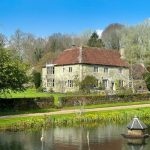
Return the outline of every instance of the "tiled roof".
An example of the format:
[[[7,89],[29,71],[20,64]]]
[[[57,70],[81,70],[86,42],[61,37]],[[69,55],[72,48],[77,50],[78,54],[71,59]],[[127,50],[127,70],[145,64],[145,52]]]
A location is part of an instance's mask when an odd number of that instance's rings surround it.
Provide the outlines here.
[[[81,48],[78,47],[74,48],[65,50],[55,59],[53,63],[57,65],[61,65],[78,64],[92,64],[113,66],[128,67],[128,63],[120,58],[121,57],[119,52],[113,50],[101,49],[97,48],[83,47]]]
[[[132,121],[128,124],[127,128],[131,130],[143,130],[147,128],[148,127],[135,116]]]

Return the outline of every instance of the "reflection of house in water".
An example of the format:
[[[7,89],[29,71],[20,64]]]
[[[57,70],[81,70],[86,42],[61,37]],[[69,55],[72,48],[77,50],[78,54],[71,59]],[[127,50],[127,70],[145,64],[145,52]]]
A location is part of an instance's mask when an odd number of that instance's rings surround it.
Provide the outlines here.
[[[129,150],[144,150],[144,145],[137,145],[129,144],[128,146]]]
[[[90,146],[90,150],[121,150],[122,148],[122,141],[119,139],[114,139],[110,141],[105,140],[107,141],[104,141],[104,143],[91,143]],[[55,144],[54,149],[59,150],[89,150],[88,148],[88,144],[85,142],[81,143],[82,145],[82,147],[79,146],[81,145],[75,145],[77,144],[73,145],[65,144],[60,142],[60,143]]]
[[[59,127],[52,129],[49,130],[46,134],[45,144],[48,146],[49,145],[51,145],[52,148],[56,150],[62,149],[67,150],[121,150],[123,144],[123,140],[121,139],[117,136],[114,139],[114,135],[119,135],[121,129],[119,129],[119,127],[106,126],[108,127],[100,127],[95,130],[90,130],[87,129],[82,127],[74,128],[59,128]],[[87,134],[89,130],[89,142],[88,144],[88,137],[87,139],[88,134]]]

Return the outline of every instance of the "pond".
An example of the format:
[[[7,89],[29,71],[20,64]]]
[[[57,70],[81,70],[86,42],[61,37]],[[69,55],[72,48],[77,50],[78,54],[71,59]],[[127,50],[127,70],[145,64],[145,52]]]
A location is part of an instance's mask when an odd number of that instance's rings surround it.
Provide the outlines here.
[[[150,150],[150,138],[146,139],[145,144],[136,144],[130,143],[119,134],[124,133],[125,133],[127,129],[126,130],[126,125],[106,125],[108,126],[86,127],[57,127],[48,129],[43,131],[44,139],[43,141],[41,141],[41,137],[42,131],[38,131],[14,132],[0,132],[0,150]]]

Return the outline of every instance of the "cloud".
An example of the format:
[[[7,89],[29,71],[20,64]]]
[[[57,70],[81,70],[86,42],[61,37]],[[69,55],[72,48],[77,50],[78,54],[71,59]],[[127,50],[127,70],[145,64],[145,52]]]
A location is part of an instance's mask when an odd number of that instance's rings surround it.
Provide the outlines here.
[[[98,35],[100,39],[103,31],[102,29],[97,29],[96,32]]]

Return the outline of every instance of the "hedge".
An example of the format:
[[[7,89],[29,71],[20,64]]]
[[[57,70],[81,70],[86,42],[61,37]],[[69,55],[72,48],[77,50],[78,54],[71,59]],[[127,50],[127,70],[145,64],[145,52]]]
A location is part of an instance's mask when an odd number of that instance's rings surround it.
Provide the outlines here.
[[[109,103],[126,102],[136,102],[144,100],[150,100],[150,94],[133,94],[131,95],[116,95],[100,96],[73,96],[59,97],[59,98],[58,102],[60,107],[69,106],[71,106],[83,104],[87,105],[102,104]]]
[[[0,98],[0,110],[27,110],[31,109],[46,108],[50,108],[54,107],[54,97],[52,96],[48,97],[44,98],[46,97],[41,98],[43,97],[33,98],[8,98],[10,99],[6,98]]]

